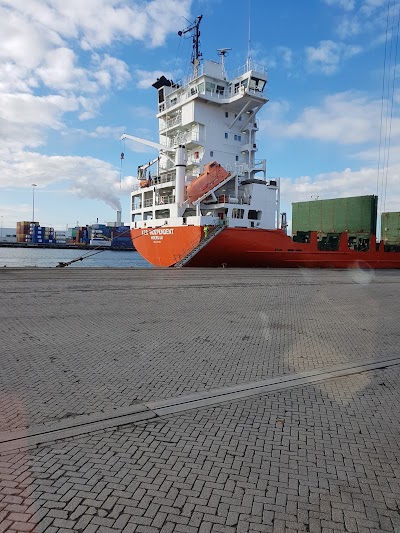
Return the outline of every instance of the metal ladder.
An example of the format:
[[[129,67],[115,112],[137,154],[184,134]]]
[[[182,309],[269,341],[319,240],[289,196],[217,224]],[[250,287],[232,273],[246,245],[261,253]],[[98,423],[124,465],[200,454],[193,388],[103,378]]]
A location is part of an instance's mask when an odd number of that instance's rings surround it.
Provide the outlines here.
[[[177,262],[173,266],[177,268],[184,266],[188,262],[202,249],[214,238],[226,228],[226,225],[217,225],[208,235],[208,236],[201,240],[199,244],[195,247],[187,254]]]

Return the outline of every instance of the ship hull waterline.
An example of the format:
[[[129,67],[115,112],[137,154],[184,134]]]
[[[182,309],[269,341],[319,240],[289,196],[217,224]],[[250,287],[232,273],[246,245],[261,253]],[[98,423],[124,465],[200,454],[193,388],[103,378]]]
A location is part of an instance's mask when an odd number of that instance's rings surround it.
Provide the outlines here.
[[[338,251],[320,251],[316,242],[306,243],[297,243],[280,230],[270,230],[228,227],[212,239],[183,266],[188,267],[202,267],[219,268],[223,267],[240,268],[321,268],[344,269],[352,268],[395,269],[400,268],[400,254],[393,252],[385,252],[382,248],[378,250],[357,251],[340,247]],[[131,229],[131,238],[136,249],[143,258],[156,267],[169,267],[174,265],[199,244],[204,235],[203,228],[199,226],[185,226],[165,227],[150,229]]]

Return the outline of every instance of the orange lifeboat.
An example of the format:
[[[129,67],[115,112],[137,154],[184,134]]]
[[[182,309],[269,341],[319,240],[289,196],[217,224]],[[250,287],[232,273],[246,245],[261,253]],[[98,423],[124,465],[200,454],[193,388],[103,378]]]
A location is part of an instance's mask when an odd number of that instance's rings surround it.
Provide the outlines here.
[[[205,165],[203,173],[191,183],[187,186],[187,196],[190,202],[192,203],[214,188],[231,174],[215,161],[214,161]]]

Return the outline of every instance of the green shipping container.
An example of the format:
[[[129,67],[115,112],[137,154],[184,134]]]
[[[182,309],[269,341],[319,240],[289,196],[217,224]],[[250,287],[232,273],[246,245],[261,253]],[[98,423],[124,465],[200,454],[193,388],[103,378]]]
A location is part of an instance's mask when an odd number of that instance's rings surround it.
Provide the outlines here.
[[[376,228],[377,206],[378,197],[373,195],[365,196],[343,198],[324,200],[315,200],[304,202],[297,202],[292,204],[292,233],[314,231],[327,234],[347,232],[351,234],[362,233],[371,234],[376,234]]]
[[[381,238],[385,244],[390,245],[400,245],[400,212],[387,212],[381,214]]]

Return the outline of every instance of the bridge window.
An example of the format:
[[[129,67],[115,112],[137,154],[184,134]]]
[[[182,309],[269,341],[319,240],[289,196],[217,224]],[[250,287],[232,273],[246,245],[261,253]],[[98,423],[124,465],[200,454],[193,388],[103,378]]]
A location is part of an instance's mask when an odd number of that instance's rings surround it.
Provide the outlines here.
[[[232,211],[232,218],[241,219],[245,218],[244,217],[244,209],[233,208]]]
[[[249,210],[248,215],[248,219],[251,220],[261,220],[262,211],[258,210]]]
[[[264,88],[266,81],[255,77],[251,77],[249,86],[250,88],[251,89],[262,92]]]

